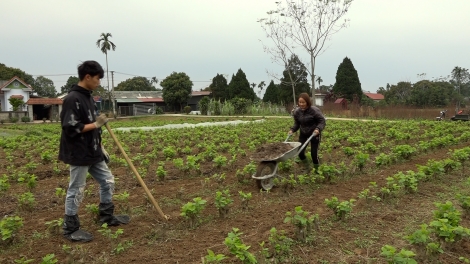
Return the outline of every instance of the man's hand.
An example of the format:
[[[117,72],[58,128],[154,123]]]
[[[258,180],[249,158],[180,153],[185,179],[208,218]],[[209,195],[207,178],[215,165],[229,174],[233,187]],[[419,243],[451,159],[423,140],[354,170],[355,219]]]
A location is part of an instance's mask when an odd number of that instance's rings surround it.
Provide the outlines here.
[[[101,115],[97,117],[95,122],[93,124],[97,127],[95,128],[99,128],[108,122],[108,119],[105,114],[101,114]]]
[[[314,134],[319,135],[320,132],[319,129],[315,129],[313,133]]]
[[[293,131],[291,130],[289,130],[288,134],[290,137],[293,133]]]
[[[108,152],[104,149],[103,145],[101,145],[101,149],[103,154],[103,156],[105,163],[109,163],[110,161],[110,156]]]

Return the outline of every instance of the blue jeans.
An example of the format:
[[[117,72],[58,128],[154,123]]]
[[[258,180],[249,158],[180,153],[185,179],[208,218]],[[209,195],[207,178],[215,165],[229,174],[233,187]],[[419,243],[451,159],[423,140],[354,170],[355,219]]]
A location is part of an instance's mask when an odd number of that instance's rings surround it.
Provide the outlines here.
[[[101,160],[101,162],[88,166],[78,166],[70,165],[70,182],[65,201],[65,214],[71,216],[76,215],[80,204],[83,200],[86,183],[86,177],[88,172],[100,185],[100,203],[111,203],[114,190],[114,177],[105,162]]]

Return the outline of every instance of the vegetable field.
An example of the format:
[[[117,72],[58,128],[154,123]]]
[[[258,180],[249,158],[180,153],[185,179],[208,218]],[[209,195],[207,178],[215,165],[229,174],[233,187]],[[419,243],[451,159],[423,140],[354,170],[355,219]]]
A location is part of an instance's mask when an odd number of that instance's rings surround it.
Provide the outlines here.
[[[294,158],[278,165],[282,177],[276,179],[276,187],[267,192],[258,190],[252,176],[258,165],[250,160],[250,155],[263,144],[284,141],[292,122],[291,118],[269,118],[264,121],[237,125],[171,129],[144,131],[136,129],[129,132],[113,131],[169,220],[162,219],[154,208],[109,134],[103,134],[105,148],[111,155],[109,166],[116,178],[114,201],[118,212],[129,214],[132,220],[128,225],[108,227],[97,224],[98,185],[90,176],[87,182],[86,195],[79,212],[82,228],[94,234],[94,240],[88,243],[72,243],[62,238],[61,229],[69,171],[67,165],[57,161],[60,129],[59,123],[2,125],[0,143],[0,212],[1,220],[0,263],[470,263],[470,128],[468,123],[420,121],[358,121],[328,120],[320,145],[321,165],[317,173],[306,173]],[[224,122],[228,118],[176,118],[156,117],[152,119],[134,119],[109,122],[111,128],[149,126],[159,126],[171,123]]]

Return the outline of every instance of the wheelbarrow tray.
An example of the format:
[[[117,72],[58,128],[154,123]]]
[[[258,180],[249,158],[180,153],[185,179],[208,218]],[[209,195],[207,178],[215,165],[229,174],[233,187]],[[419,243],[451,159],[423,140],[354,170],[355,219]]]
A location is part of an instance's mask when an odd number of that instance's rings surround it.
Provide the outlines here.
[[[286,152],[275,158],[271,159],[264,159],[260,161],[264,162],[267,161],[271,161],[282,162],[287,160],[297,155],[299,148],[303,145],[299,142],[282,142],[285,144],[289,144],[292,148],[292,149]]]

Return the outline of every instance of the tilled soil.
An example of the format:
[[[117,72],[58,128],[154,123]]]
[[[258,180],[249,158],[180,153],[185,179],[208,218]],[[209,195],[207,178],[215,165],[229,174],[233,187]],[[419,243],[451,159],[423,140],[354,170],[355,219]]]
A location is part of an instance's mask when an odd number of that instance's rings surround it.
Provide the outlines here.
[[[270,160],[275,159],[281,156],[293,148],[291,145],[281,142],[275,142],[277,143],[273,143],[262,145],[256,149],[256,151],[251,155],[251,159],[254,160],[258,161],[263,160]]]

